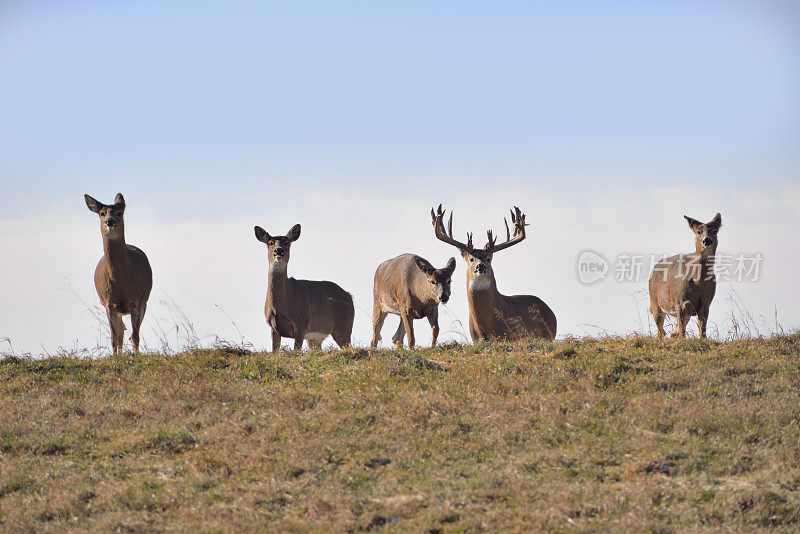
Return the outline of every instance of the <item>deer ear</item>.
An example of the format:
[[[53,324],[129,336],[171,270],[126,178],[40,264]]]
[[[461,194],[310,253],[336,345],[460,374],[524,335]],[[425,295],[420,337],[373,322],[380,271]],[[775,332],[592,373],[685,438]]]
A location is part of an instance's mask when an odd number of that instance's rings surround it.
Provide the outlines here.
[[[115,197],[114,202],[115,205],[124,209],[125,205],[125,200],[122,194],[118,193]]]
[[[295,224],[289,231],[285,236],[291,240],[293,242],[300,238],[301,228],[300,224]]]
[[[702,224],[700,221],[684,215],[684,217],[687,221],[689,225],[689,227],[693,229],[698,226],[701,226]]]
[[[255,226],[254,229],[255,235],[257,240],[266,243],[271,237],[264,229],[259,226]]]
[[[434,273],[435,269],[428,261],[418,256],[414,256],[414,260],[416,264],[421,271],[427,275],[431,275]]]
[[[712,220],[708,223],[707,222],[707,226],[712,227],[717,229],[722,226],[721,218],[721,214],[717,213]]]
[[[454,257],[451,257],[445,267],[445,268],[441,270],[448,276],[452,275],[456,267],[456,262]]]
[[[98,201],[92,197],[87,194],[84,194],[85,200],[87,206],[90,211],[97,213],[99,212],[103,205]]]

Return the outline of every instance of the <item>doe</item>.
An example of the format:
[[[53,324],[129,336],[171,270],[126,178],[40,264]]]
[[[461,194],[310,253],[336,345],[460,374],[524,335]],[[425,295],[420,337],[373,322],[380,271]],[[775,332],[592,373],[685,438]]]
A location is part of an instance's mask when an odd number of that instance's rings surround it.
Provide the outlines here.
[[[438,303],[448,303],[451,291],[451,278],[455,268],[455,259],[451,257],[444,268],[436,269],[426,260],[414,254],[403,254],[378,265],[374,279],[373,334],[371,346],[375,347],[381,338],[380,331],[386,317],[389,313],[400,315],[401,322],[392,340],[397,348],[402,348],[403,338],[407,333],[409,348],[413,349],[415,345],[413,326],[413,320],[426,317],[432,328],[431,346],[435,346],[439,332],[438,317]]]
[[[122,321],[122,315],[130,314],[132,327],[131,342],[135,353],[139,353],[140,327],[146,311],[147,303],[152,287],[152,270],[146,255],[143,251],[132,245],[126,244],[124,232],[124,213],[126,205],[122,194],[118,192],[112,205],[104,204],[85,194],[86,204],[91,211],[97,213],[100,219],[104,253],[95,270],[95,286],[99,297],[106,310],[112,338],[112,346],[114,354],[122,352],[123,346],[124,325]]]
[[[695,253],[673,255],[658,262],[654,267],[649,280],[650,309],[658,330],[658,337],[663,338],[666,333],[663,326],[666,313],[676,318],[676,324],[672,336],[685,337],[685,332],[689,319],[693,316],[697,316],[700,337],[705,339],[707,322],[711,303],[715,294],[716,282],[713,264],[718,242],[717,235],[721,225],[721,216],[718,212],[711,221],[704,224],[688,216],[684,216],[695,236]]]
[[[350,345],[354,318],[354,308],[352,295],[333,282],[321,281],[299,280],[286,276],[291,244],[300,237],[301,227],[296,223],[285,236],[272,236],[259,226],[254,227],[256,239],[266,244],[268,252],[268,286],[265,307],[266,321],[271,331],[273,353],[279,350],[282,337],[294,338],[294,350],[301,350],[304,339],[308,341],[310,348],[319,349],[327,336],[331,335],[340,348]]]

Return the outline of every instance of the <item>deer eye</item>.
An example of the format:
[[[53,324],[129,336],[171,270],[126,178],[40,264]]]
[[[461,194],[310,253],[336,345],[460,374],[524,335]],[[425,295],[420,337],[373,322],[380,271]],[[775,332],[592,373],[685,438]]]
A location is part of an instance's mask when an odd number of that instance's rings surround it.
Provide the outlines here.
[[[102,211],[100,211],[99,214],[100,216],[104,216],[106,215],[106,211],[104,210]]]
[[[270,247],[274,245],[274,242],[272,241],[268,241],[267,243]]]

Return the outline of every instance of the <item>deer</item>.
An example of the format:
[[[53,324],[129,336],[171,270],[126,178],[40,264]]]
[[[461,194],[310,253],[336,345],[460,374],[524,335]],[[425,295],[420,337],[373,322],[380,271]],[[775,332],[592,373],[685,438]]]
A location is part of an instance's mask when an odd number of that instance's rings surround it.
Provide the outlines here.
[[[718,242],[717,234],[722,225],[720,213],[716,213],[712,220],[704,224],[697,220],[683,215],[695,237],[695,253],[677,254],[661,260],[655,265],[649,279],[650,310],[657,327],[659,339],[665,338],[666,333],[663,327],[665,315],[676,317],[676,323],[672,337],[685,337],[687,324],[692,316],[697,316],[699,336],[705,338],[709,312],[716,288],[716,279],[713,268]]]
[[[401,322],[392,340],[397,349],[402,349],[404,336],[408,336],[409,349],[414,349],[415,343],[413,320],[427,318],[432,329],[431,346],[435,346],[439,334],[438,313],[439,303],[447,303],[451,293],[451,278],[456,266],[455,258],[451,257],[444,268],[436,269],[426,259],[414,254],[406,253],[385,261],[378,266],[374,278],[374,300],[372,321],[373,327],[372,349],[381,339],[380,332],[387,314],[395,314],[400,316]]]
[[[492,264],[494,254],[522,242],[526,237],[526,228],[525,216],[516,205],[511,212],[511,220],[514,227],[513,237],[510,232],[507,220],[504,218],[507,240],[498,244],[491,230],[486,231],[488,240],[484,248],[477,248],[473,246],[472,234],[468,232],[466,244],[453,239],[452,220],[453,214],[451,210],[446,232],[444,225],[445,212],[440,204],[437,210],[431,209],[431,214],[435,237],[459,250],[467,266],[467,296],[469,308],[469,330],[473,342],[497,340],[516,340],[528,338],[541,338],[552,341],[556,335],[557,322],[555,315],[545,302],[533,295],[523,295],[505,296],[498,291]]]
[[[131,318],[131,341],[134,353],[139,353],[140,327],[145,314],[149,297],[152,287],[152,270],[147,257],[141,249],[126,243],[124,231],[124,214],[126,206],[124,196],[118,192],[112,205],[104,204],[86,194],[85,201],[88,208],[99,216],[104,254],[97,265],[94,277],[96,290],[102,304],[106,310],[112,339],[113,354],[121,353],[123,348],[124,325],[121,316],[130,314]]]
[[[324,340],[330,335],[339,347],[343,348],[350,345],[355,312],[352,295],[333,282],[325,281],[298,280],[287,275],[291,244],[299,239],[302,227],[296,223],[285,236],[272,236],[259,226],[254,227],[256,239],[267,245],[268,263],[268,286],[264,311],[267,323],[271,333],[273,353],[279,351],[282,337],[294,338],[294,351],[302,350],[303,341],[307,339],[309,348],[319,350]]]

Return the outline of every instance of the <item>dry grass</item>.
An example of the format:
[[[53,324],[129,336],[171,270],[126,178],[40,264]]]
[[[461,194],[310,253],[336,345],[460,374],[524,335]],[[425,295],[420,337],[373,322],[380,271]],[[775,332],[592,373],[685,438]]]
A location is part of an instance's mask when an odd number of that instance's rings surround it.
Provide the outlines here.
[[[798,530],[800,521],[800,334],[724,343],[697,340],[659,341],[649,338],[590,338],[548,343],[459,346],[400,353],[356,349],[340,352],[268,355],[230,349],[193,351],[174,355],[121,356],[98,360],[63,357],[35,360],[8,357],[0,361],[0,530],[37,532],[70,530],[137,531],[180,530],[356,531],[367,530],[435,532],[529,530],[573,531]]]

